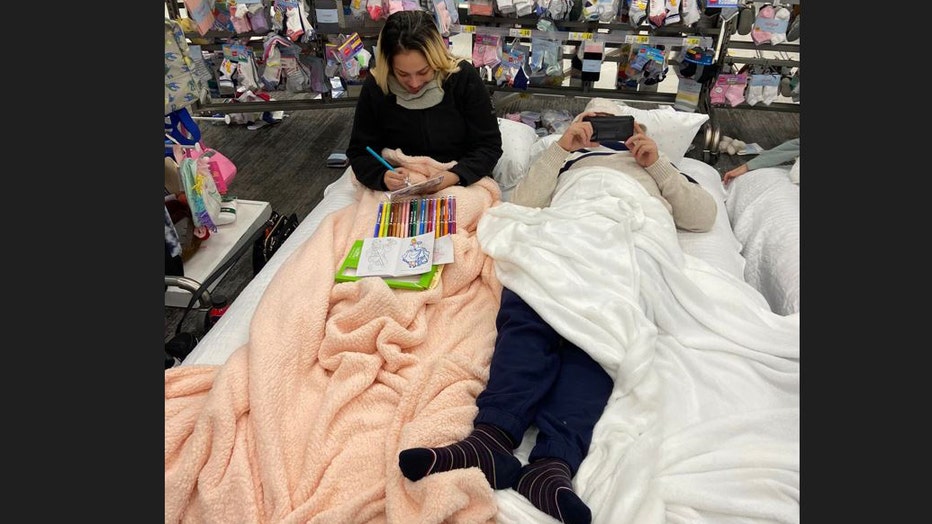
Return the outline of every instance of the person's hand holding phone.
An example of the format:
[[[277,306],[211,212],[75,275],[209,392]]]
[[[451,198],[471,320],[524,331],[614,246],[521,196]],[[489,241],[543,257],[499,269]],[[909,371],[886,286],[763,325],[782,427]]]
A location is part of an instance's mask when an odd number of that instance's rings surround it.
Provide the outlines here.
[[[636,122],[634,124],[634,134],[625,141],[625,146],[630,150],[636,161],[642,167],[648,167],[657,161],[659,157],[659,151],[656,142],[645,133],[643,128]]]
[[[600,145],[596,142],[591,141],[593,130],[591,123],[582,119],[588,116],[594,116],[599,113],[589,111],[579,114],[567,128],[557,142],[560,147],[566,151],[572,152],[585,147],[596,147]]]

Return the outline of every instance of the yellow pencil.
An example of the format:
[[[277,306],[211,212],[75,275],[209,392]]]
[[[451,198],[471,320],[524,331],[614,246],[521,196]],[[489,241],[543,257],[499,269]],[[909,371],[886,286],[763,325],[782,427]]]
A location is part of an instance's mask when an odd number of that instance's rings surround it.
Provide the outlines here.
[[[388,225],[390,217],[390,206],[388,202],[383,203],[385,210],[382,215],[382,222],[379,235],[381,237],[387,236],[388,230]]]
[[[440,234],[439,221],[439,203],[440,199],[435,198],[434,213],[433,221],[434,223],[435,238],[439,238]]]

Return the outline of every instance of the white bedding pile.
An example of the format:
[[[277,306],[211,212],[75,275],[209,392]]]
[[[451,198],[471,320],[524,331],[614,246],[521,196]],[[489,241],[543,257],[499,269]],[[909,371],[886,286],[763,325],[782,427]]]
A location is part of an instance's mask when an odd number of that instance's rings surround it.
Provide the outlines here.
[[[595,430],[590,451],[575,479],[577,490],[593,511],[593,522],[617,524],[709,521],[722,522],[799,522],[799,315],[781,316],[772,312],[761,295],[744,281],[682,251],[669,213],[636,182],[610,169],[590,168],[562,174],[551,208],[531,209],[505,203],[488,211],[479,224],[478,235],[483,250],[496,259],[495,271],[502,284],[518,293],[561,334],[591,354],[615,378],[615,390]],[[498,490],[501,522],[541,521],[541,513],[516,493]],[[534,435],[526,435],[518,454],[526,459]]]
[[[746,261],[744,279],[761,292],[775,312],[785,316],[799,311],[800,305],[799,273],[800,269],[800,210],[799,206],[800,186],[791,182],[789,166],[780,166],[753,170],[733,180],[729,185],[726,195],[726,208],[735,236],[743,246],[742,254]]]

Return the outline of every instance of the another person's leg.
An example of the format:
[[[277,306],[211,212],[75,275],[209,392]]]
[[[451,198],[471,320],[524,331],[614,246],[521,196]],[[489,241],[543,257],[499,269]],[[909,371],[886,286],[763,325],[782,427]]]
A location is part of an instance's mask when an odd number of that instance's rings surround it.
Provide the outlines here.
[[[402,451],[399,456],[399,465],[405,477],[416,481],[428,474],[470,467],[480,467],[494,489],[511,488],[522,466],[512,453],[521,441],[524,433],[534,419],[539,402],[544,398],[559,373],[560,361],[557,351],[561,339],[519,295],[505,288],[502,292],[501,306],[496,322],[498,332],[490,367],[490,377],[486,388],[477,398],[478,413],[475,419],[473,432],[464,440],[442,448],[413,448]]]
[[[573,490],[572,480],[588,451],[594,426],[601,416],[613,388],[613,379],[587,353],[565,339],[561,348],[561,372],[550,391],[540,404],[534,423],[539,429],[537,441],[529,456],[529,464],[522,469],[514,488],[542,511],[567,524],[590,523],[591,511]]]

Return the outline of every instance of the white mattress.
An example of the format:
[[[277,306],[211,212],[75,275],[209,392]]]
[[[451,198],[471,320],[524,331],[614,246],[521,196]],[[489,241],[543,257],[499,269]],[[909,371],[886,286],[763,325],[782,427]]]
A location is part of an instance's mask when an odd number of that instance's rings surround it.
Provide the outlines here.
[[[351,168],[347,168],[339,179],[327,186],[324,191],[324,198],[302,221],[276,253],[235,299],[229,308],[186,358],[181,365],[200,364],[223,364],[232,352],[247,342],[249,335],[249,326],[254,312],[265,289],[282,263],[306,240],[311,236],[326,215],[344,207],[355,201],[356,188]]]

